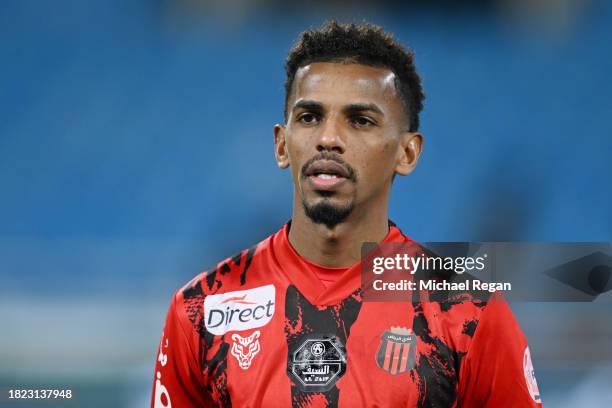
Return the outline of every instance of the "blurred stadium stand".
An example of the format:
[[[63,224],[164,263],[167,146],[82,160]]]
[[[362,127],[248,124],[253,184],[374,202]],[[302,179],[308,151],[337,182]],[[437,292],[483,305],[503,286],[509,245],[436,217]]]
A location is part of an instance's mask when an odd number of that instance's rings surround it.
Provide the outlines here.
[[[426,147],[416,174],[396,181],[390,215],[414,240],[427,241],[612,241],[611,135],[612,3],[601,1],[393,1],[353,3],[318,1],[289,6],[279,0],[90,2],[7,1],[0,4],[0,324],[0,390],[12,385],[72,384],[79,397],[78,406],[144,406],[150,395],[155,354],[167,305],[173,291],[198,272],[277,230],[290,217],[291,183],[288,173],[279,171],[273,162],[272,124],[282,121],[284,58],[298,32],[332,18],[379,23],[415,50],[427,97],[421,123]],[[545,405],[555,407],[612,406],[612,393],[604,381],[612,375],[610,303],[521,303],[513,306],[528,336]]]

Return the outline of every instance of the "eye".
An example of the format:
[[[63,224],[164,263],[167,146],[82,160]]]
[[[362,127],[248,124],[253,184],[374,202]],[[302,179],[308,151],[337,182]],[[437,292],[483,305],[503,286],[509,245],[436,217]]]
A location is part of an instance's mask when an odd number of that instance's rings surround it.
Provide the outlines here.
[[[297,121],[303,124],[310,125],[315,124],[318,122],[319,118],[315,114],[306,112],[298,116]]]
[[[360,128],[374,126],[375,122],[369,118],[365,116],[355,116],[350,119],[351,123],[356,127],[362,127]]]

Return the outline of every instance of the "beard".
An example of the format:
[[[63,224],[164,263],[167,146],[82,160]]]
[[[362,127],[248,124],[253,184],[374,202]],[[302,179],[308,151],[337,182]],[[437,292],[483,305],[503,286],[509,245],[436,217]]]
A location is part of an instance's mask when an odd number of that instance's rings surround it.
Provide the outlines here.
[[[331,229],[345,220],[350,215],[354,208],[354,196],[352,201],[345,205],[335,205],[330,202],[330,199],[335,193],[327,191],[317,191],[318,195],[324,199],[314,204],[308,203],[306,199],[302,196],[302,205],[307,217],[316,224],[323,224]],[[357,182],[357,172],[337,154],[327,151],[323,151],[313,157],[304,164],[301,170],[300,176],[303,181],[309,177],[308,170],[316,161],[323,160],[329,160],[337,162],[346,169],[347,179],[353,183]]]
[[[350,215],[354,208],[354,204],[352,202],[343,206],[331,204],[327,198],[322,201],[313,205],[312,205],[303,200],[302,203],[306,216],[316,224],[323,224],[331,229],[345,220]]]

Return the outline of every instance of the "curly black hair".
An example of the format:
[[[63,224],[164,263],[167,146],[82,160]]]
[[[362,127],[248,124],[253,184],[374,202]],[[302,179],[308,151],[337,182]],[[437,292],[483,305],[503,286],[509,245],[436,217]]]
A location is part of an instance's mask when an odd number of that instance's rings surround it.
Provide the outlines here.
[[[397,42],[392,35],[384,31],[381,27],[367,23],[359,24],[341,24],[335,21],[330,21],[320,28],[303,32],[289,52],[285,67],[287,77],[285,84],[285,121],[288,116],[287,105],[296,72],[299,68],[314,62],[337,62],[347,61],[377,67],[383,67],[392,71],[396,76],[396,86],[408,116],[409,131],[417,131],[419,126],[419,113],[422,109],[424,96],[420,78],[416,71],[414,63],[414,53]]]

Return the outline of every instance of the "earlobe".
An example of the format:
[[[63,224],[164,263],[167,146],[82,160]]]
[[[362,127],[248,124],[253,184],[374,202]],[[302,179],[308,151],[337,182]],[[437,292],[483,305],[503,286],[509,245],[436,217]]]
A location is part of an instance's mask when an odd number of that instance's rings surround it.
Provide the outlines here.
[[[405,132],[401,137],[399,148],[397,165],[395,170],[397,174],[404,175],[404,176],[409,174],[415,169],[422,150],[423,142],[423,137],[421,133],[415,132]]]
[[[278,167],[284,169],[289,167],[288,152],[287,154],[285,135],[285,126],[278,124],[274,128],[274,136],[275,156],[277,163]]]

